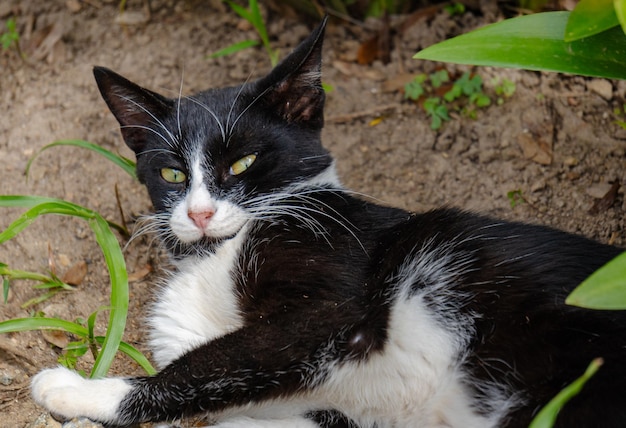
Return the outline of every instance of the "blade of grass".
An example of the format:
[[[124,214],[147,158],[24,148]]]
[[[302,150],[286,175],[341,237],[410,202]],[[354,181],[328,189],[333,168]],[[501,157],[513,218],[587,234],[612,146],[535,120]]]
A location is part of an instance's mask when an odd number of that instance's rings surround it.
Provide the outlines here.
[[[153,375],[157,373],[157,372],[145,356],[138,350],[131,345],[127,343],[122,341],[120,343],[119,350],[125,354],[133,360],[149,375]],[[104,341],[104,337],[100,336],[96,336],[95,339],[98,343],[102,343]]]
[[[217,51],[213,53],[208,56],[210,58],[215,58],[229,55],[254,46],[256,46],[260,43],[256,40],[244,40],[244,41],[233,44]]]
[[[58,330],[65,331],[80,337],[87,337],[88,332],[86,328],[76,323],[56,318],[38,317],[32,317],[30,318],[20,318],[12,319],[0,322],[0,334],[34,330]]]
[[[598,370],[603,363],[601,357],[593,360],[586,370],[584,374],[560,392],[544,407],[541,410],[533,420],[529,426],[529,428],[551,428],[554,424],[560,410],[568,401],[579,393],[585,384]]]
[[[75,216],[81,209],[91,213],[89,209],[81,207],[80,206],[61,199],[37,196],[25,195],[0,195],[0,207],[15,207],[32,208],[45,203],[56,204],[60,207],[63,206],[69,211],[64,215],[70,215]],[[125,236],[128,236],[128,231],[122,226],[110,221],[107,221],[110,227],[116,229]],[[28,224],[24,225],[25,229],[36,217],[28,221]],[[4,242],[0,237],[0,243]]]
[[[26,167],[25,174],[28,176],[33,161],[44,151],[50,148],[60,146],[73,146],[87,149],[97,153],[115,164],[121,168],[132,177],[136,179],[136,165],[134,161],[118,154],[112,152],[92,142],[81,140],[60,140],[47,145],[40,149],[28,162]]]

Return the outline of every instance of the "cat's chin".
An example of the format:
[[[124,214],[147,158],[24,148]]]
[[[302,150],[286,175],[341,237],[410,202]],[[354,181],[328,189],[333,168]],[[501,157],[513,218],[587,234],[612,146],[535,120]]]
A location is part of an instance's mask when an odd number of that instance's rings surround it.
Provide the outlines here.
[[[234,233],[231,235],[220,237],[212,237],[204,236],[192,242],[186,242],[180,241],[168,247],[167,249],[172,257],[176,260],[180,260],[188,257],[199,256],[201,257],[215,252],[224,242],[234,238],[238,233]]]

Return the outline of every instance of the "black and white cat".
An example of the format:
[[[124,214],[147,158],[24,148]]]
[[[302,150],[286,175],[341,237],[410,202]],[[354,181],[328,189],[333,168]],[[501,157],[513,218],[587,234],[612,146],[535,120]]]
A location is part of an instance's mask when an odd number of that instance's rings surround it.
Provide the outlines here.
[[[150,340],[160,372],[152,377],[86,379],[64,368],[47,369],[36,376],[31,387],[35,401],[63,418],[82,416],[108,424],[124,426],[146,421],[173,421],[187,415],[205,414],[220,427],[525,427],[541,406],[582,373],[593,358],[602,357],[606,363],[575,399],[563,409],[556,424],[561,427],[626,427],[626,315],[622,312],[600,312],[565,306],[564,299],[576,285],[622,250],[548,228],[500,221],[452,209],[416,214],[367,202],[340,186],[332,159],[320,142],[325,97],[320,78],[323,23],[270,74],[252,83],[169,99],[141,87],[102,67],[94,70],[101,94],[119,122],[125,142],[136,153],[138,177],[146,185],[155,208],[153,225],[178,267],[163,287],[150,317]]]

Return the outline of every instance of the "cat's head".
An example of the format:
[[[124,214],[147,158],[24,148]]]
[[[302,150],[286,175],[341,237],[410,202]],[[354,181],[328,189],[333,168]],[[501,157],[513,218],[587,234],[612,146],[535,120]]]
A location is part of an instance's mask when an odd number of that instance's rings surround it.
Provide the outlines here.
[[[300,185],[308,183],[336,184],[332,158],[320,143],[325,95],[321,83],[321,51],[325,21],[271,72],[259,80],[234,87],[208,90],[188,97],[168,98],[139,86],[106,68],[96,67],[94,73],[101,94],[119,123],[125,142],[136,153],[138,178],[147,186],[160,223],[159,229],[168,248],[175,254],[187,253],[212,247],[223,240],[235,236],[250,219],[266,219],[273,203]]]

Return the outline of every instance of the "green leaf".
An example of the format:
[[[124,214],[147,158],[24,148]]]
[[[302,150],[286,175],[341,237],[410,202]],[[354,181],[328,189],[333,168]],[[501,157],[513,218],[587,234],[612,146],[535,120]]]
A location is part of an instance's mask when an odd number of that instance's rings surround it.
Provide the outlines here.
[[[112,152],[94,143],[82,140],[60,140],[47,145],[42,148],[28,161],[25,173],[28,175],[32,162],[45,150],[58,146],[73,146],[88,149],[101,155],[123,169],[127,173],[132,177],[136,179],[136,166],[135,162],[118,154]]]
[[[584,385],[598,370],[603,363],[602,359],[598,358],[593,360],[583,375],[557,394],[537,415],[533,420],[529,426],[529,428],[552,428],[560,410],[567,402],[581,391]]]
[[[418,52],[413,58],[466,64],[507,67],[561,72],[610,78],[626,78],[626,35],[617,27],[591,37],[571,42],[563,42],[565,28],[570,12],[548,12],[518,17],[503,21],[445,41]]]
[[[565,31],[564,41],[569,42],[591,36],[607,30],[619,24],[615,11],[614,4],[614,0],[581,0],[570,14]]]
[[[259,42],[255,40],[243,40],[245,41],[238,42],[217,51],[213,53],[208,56],[210,58],[215,58],[220,57],[227,56],[248,48],[259,45]]]
[[[622,29],[625,34],[626,32],[626,1],[622,0],[614,0],[614,10]]]
[[[566,304],[593,309],[622,310],[626,309],[626,251],[606,264],[591,275],[576,288],[566,299]]]

